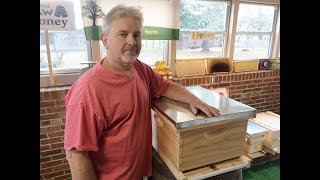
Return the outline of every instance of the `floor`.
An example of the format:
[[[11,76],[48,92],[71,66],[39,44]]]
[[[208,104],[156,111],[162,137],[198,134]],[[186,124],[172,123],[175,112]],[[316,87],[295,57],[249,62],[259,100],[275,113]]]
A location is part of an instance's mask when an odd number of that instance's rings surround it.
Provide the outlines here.
[[[261,165],[258,165],[242,171],[243,179],[244,180],[280,180],[280,159],[276,159],[278,160],[274,160]]]

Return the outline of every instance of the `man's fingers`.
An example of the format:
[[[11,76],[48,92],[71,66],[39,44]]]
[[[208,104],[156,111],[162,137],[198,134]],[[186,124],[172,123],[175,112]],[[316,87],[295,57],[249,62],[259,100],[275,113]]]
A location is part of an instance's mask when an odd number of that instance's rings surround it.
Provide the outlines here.
[[[191,110],[194,115],[197,115],[197,111],[198,111],[196,107],[194,105],[190,104],[190,106]]]
[[[209,106],[209,109],[212,115],[216,117],[220,116],[220,111],[217,109],[213,107]]]
[[[217,109],[211,106],[207,105],[203,105],[198,108],[199,109],[205,113],[208,117],[214,117],[212,116],[216,117],[220,116],[220,111]]]

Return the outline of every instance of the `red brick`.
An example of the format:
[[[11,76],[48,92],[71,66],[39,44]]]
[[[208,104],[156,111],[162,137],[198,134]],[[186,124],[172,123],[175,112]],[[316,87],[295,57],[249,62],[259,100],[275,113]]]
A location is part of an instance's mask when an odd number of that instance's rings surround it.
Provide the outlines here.
[[[53,168],[49,167],[51,168],[44,168],[46,169],[40,168],[40,174],[47,174],[53,172]]]
[[[58,106],[54,107],[48,107],[47,109],[47,113],[52,113],[61,112],[65,112],[66,111],[66,107],[64,106]]]
[[[234,81],[236,82],[231,82],[231,85],[234,86],[241,85],[241,82],[239,81]]]
[[[47,168],[57,166],[63,164],[62,160],[56,160],[54,161],[43,163],[41,165],[42,168]]]
[[[51,149],[63,148],[64,144],[65,143],[61,142],[59,143],[51,144]]]
[[[65,159],[66,157],[65,152],[64,154],[54,155],[52,156],[52,160]]]
[[[252,84],[252,80],[246,80],[242,82],[243,85],[247,85]]]
[[[61,130],[60,126],[51,126],[47,127],[40,127],[40,133],[47,133]]]
[[[60,137],[56,138],[54,138],[48,139],[40,140],[41,145],[45,145],[55,143],[63,142],[63,139]]]
[[[49,120],[44,120],[46,121],[41,121],[40,124],[41,127],[46,126],[50,126],[51,125],[51,121]]]
[[[227,79],[226,80],[227,82],[231,82],[231,75],[227,74],[229,75],[226,75]]]
[[[218,77],[218,82],[217,80],[218,84],[220,82],[222,82],[222,76],[220,74]]]
[[[43,157],[45,157],[53,155],[61,154],[62,153],[62,149],[54,149],[56,150],[52,150],[40,152],[40,156]]]
[[[52,158],[50,157],[40,157],[40,164],[46,163],[47,162],[51,162],[52,160]]]
[[[247,79],[245,79],[245,74],[241,74],[241,79],[242,81]]]
[[[263,81],[259,79],[260,80],[252,80],[253,83],[261,83]]]
[[[65,131],[62,130],[58,131],[48,132],[48,134],[49,138],[60,137],[64,136],[64,132]]]
[[[256,75],[256,77],[257,79],[262,78],[261,73],[257,72],[259,73],[255,73]]]
[[[226,76],[224,74],[222,82],[226,82]]]
[[[239,89],[244,89],[248,86],[244,85],[240,85],[242,86],[236,86],[237,91]]]
[[[59,119],[57,119],[51,120],[51,125],[55,126],[56,125],[64,125],[65,123],[63,119],[61,118]]]
[[[64,175],[64,171],[57,171],[59,172],[55,172],[43,175],[44,178],[51,178],[56,179],[53,177]]]
[[[43,101],[44,101],[44,97],[42,92],[40,92],[40,102]]]
[[[46,134],[40,134],[40,139],[44,139],[48,137],[48,135]]]
[[[44,120],[55,119],[60,118],[60,114],[58,113],[51,113],[53,114],[48,114],[40,115],[40,120]]]
[[[237,74],[233,75],[235,76],[235,81],[239,81],[240,79],[239,80],[239,75]]]
[[[40,146],[40,150],[41,152],[44,151],[50,150],[50,145],[43,145],[45,146]]]
[[[252,83],[248,84],[248,88],[253,88],[257,87],[257,84],[250,84]]]
[[[231,76],[231,81],[235,81],[235,75],[233,73]]]
[[[242,93],[245,93],[252,92],[252,89],[246,89],[242,90]]]
[[[47,113],[47,112],[46,108],[40,108],[40,115],[43,115]]]
[[[63,99],[65,98],[66,92],[64,91],[53,91],[49,92],[51,93],[51,98],[56,100]]]
[[[65,101],[63,100],[56,100],[56,105],[59,106],[65,106]]]
[[[53,179],[58,180],[66,180],[71,179],[71,174],[66,174],[62,176],[57,176]]]
[[[45,100],[51,100],[51,96],[49,91],[47,92],[42,92],[44,99]]]
[[[251,100],[256,100],[260,99],[260,96],[253,96],[252,95]]]
[[[264,99],[260,99],[255,101],[257,102],[255,103],[263,103],[264,101]]]
[[[69,164],[61,164],[63,165],[55,166],[53,169],[56,171],[66,170],[69,169]]]
[[[69,168],[68,170],[63,171],[66,173],[64,174],[71,174],[71,172]]]
[[[181,83],[184,87],[186,84],[186,79],[184,77],[181,81]]]
[[[41,101],[40,104],[40,108],[51,107],[57,106],[56,105],[55,101]]]

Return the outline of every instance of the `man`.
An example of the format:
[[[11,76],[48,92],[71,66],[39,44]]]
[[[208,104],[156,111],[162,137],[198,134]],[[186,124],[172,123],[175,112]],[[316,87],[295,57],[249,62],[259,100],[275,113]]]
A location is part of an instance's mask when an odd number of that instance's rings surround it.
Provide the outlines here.
[[[141,49],[141,29],[143,22],[143,18],[139,9],[122,5],[118,5],[109,11],[103,20],[103,32],[100,37],[107,50],[107,56],[101,60],[92,68],[84,74],[73,84],[65,98],[66,106],[66,120],[64,146],[70,167],[73,180],[86,180],[97,179],[101,180],[118,179],[140,179],[145,176],[152,176],[152,159],[151,102],[153,97],[164,96],[190,104],[191,111],[196,114],[198,108],[210,117],[221,115],[218,110],[206,104],[188,91],[182,85],[165,80],[148,66],[137,59]]]

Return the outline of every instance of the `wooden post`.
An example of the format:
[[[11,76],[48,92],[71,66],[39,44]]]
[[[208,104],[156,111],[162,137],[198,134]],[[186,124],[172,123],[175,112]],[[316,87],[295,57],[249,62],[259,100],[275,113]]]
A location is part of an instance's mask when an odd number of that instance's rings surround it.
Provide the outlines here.
[[[92,61],[97,62],[99,61],[101,57],[100,48],[100,44],[98,40],[91,40],[91,47]]]
[[[47,53],[48,64],[50,79],[52,87],[53,86],[55,86],[55,82],[54,80],[52,66],[51,59],[50,46],[49,37],[48,30],[45,30],[46,45]]]

